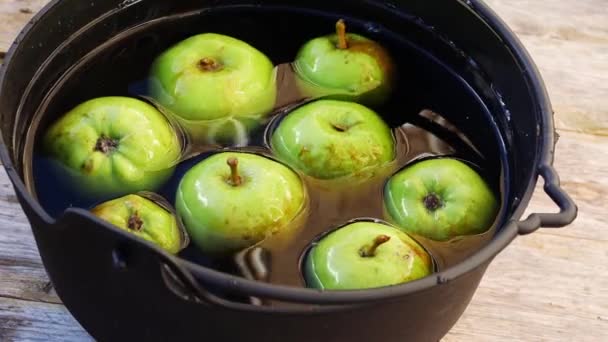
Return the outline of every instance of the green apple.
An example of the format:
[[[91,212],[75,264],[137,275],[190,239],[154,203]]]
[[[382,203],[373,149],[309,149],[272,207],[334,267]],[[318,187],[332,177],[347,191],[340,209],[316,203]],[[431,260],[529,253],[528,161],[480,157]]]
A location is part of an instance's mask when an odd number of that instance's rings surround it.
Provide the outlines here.
[[[185,174],[178,187],[176,199],[176,209],[193,241],[203,252],[220,255],[234,252],[254,245],[274,235],[290,234],[293,227],[292,222],[307,207],[307,194],[304,184],[296,173],[287,167],[264,156],[245,152],[222,152],[213,155],[198,163]]]
[[[384,197],[386,211],[389,219],[405,231],[412,234],[416,234],[435,241],[446,241],[455,237],[479,234],[483,233],[490,229],[496,217],[499,206],[495,195],[481,176],[464,162],[450,158],[437,158],[417,162],[397,173],[386,182]]]
[[[105,202],[90,210],[96,216],[114,225],[139,237],[156,244],[160,247],[169,252],[175,254],[186,246],[188,239],[176,218],[170,211],[151,200],[136,194],[131,194]]]
[[[394,285],[409,282],[427,276],[434,271],[433,259],[425,249],[405,233],[386,224],[364,221],[349,224],[334,231],[325,236],[309,250],[305,260],[305,278],[308,287],[327,290],[348,290],[372,288]]]
[[[286,116],[272,134],[271,141],[272,150],[278,158],[298,170],[312,177],[319,179],[335,179],[340,177],[349,176],[359,179],[365,179],[374,174],[377,170],[393,161],[395,156],[394,137],[388,125],[373,111],[359,104],[334,100],[318,100],[298,108]]]
[[[276,92],[274,64],[263,53],[246,43],[233,37],[212,33],[205,33],[190,37],[174,45],[164,52],[154,61],[151,71],[150,94],[161,105],[177,116],[188,131],[198,140],[216,140],[229,139],[243,131],[247,132],[257,126],[264,116],[271,112],[275,103]]]
[[[102,196],[117,196],[144,190],[153,191],[162,185],[172,173],[175,165],[181,157],[181,141],[170,122],[154,107],[142,101],[126,97],[100,97],[81,103],[52,124],[43,137],[43,148],[46,154],[58,162],[74,181],[74,188],[83,195]]]
[[[342,19],[336,25],[336,33],[312,39],[301,47],[294,63],[294,69],[301,80],[300,87],[306,96],[315,98],[329,95],[333,98],[355,101],[370,105],[381,104],[390,95],[394,70],[394,63],[389,53],[380,44],[361,35],[346,32],[346,25]]]

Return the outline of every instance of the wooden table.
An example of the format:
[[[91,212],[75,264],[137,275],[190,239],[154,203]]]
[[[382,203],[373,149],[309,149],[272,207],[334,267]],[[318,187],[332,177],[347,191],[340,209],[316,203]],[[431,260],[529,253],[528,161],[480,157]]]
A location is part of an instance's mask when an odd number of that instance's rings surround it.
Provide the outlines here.
[[[487,0],[519,36],[539,66],[547,84],[556,113],[556,125],[560,136],[555,163],[565,188],[574,198],[579,206],[579,216],[575,223],[565,229],[545,229],[518,239],[496,258],[489,268],[472,302],[458,323],[446,337],[446,341],[608,341],[608,77],[608,0],[580,0],[576,2],[557,0]],[[0,341],[42,340],[79,341],[92,339],[71,316],[53,291],[43,268],[27,221],[18,204],[3,168],[0,172]],[[0,0],[0,51],[5,51],[21,27],[47,0]],[[528,211],[551,212],[557,209],[538,187]]]

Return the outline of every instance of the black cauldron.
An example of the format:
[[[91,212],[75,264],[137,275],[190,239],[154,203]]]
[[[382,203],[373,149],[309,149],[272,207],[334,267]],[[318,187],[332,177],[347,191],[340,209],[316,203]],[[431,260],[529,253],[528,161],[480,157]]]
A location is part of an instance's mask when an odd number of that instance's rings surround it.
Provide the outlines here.
[[[577,212],[576,205],[560,187],[558,177],[552,166],[555,138],[551,105],[537,69],[517,38],[481,0],[429,0],[425,1],[369,0],[346,1],[282,0],[106,0],[102,1],[54,0],[28,23],[7,54],[0,78],[1,159],[31,225],[45,266],[58,294],[73,315],[92,336],[103,341],[141,340],[260,341],[437,341],[450,329],[465,310],[491,260],[517,236],[533,232],[540,227],[562,227],[573,221]],[[205,29],[213,23],[233,22],[252,38],[261,31],[270,32],[268,25],[283,26],[275,31],[279,34],[294,21],[284,18],[349,17],[371,32],[385,31],[414,45],[426,54],[428,63],[441,66],[452,78],[440,79],[431,78],[421,83],[412,99],[418,99],[456,79],[475,93],[474,106],[455,95],[436,99],[437,111],[477,140],[478,145],[501,165],[504,182],[502,220],[491,242],[465,260],[436,274],[407,284],[370,290],[327,292],[273,285],[247,280],[211,269],[168,254],[95,218],[84,209],[70,208],[56,218],[48,214],[24,184],[29,172],[27,159],[32,155],[25,141],[35,113],[73,65],[117,37],[124,37],[142,24],[177,25],[193,15]],[[561,210],[554,214],[534,214],[519,222],[532,194],[539,175],[544,179],[544,189]],[[282,306],[258,306],[234,299],[251,296],[283,302]],[[414,100],[407,111],[420,110]],[[98,86],[103,89],[105,79],[101,76]],[[485,107],[487,115],[472,107]],[[455,108],[467,111],[467,115],[459,115]],[[134,49],[148,48],[145,41]],[[82,97],[90,96],[83,87]],[[131,61],[136,68],[140,61]]]

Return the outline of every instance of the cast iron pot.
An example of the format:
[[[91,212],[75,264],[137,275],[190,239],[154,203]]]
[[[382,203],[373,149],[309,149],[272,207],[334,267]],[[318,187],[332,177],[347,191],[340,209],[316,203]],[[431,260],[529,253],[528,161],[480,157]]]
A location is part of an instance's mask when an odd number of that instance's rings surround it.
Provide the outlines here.
[[[559,185],[559,179],[552,166],[555,138],[550,102],[537,69],[515,36],[493,12],[478,0],[457,1],[453,0],[403,1],[230,0],[222,1],[106,0],[102,1],[54,0],[30,21],[7,54],[0,80],[0,104],[2,132],[1,159],[31,225],[46,269],[61,299],[86,330],[97,339],[107,341],[135,340],[266,341],[437,341],[450,329],[465,309],[492,258],[519,235],[531,233],[540,227],[562,227],[574,221],[577,207]],[[25,138],[34,114],[50,90],[74,63],[96,48],[130,28],[166,16],[207,9],[211,12],[223,8],[238,8],[254,17],[259,12],[296,10],[308,15],[322,13],[358,19],[389,30],[426,50],[478,94],[480,103],[486,106],[491,117],[475,115],[460,117],[449,113],[449,98],[443,113],[460,127],[477,134],[490,153],[495,152],[505,164],[503,175],[505,184],[500,226],[491,242],[462,262],[426,278],[403,285],[371,290],[331,292],[276,286],[247,280],[207,268],[170,255],[93,217],[84,209],[70,208],[55,220],[44,210],[25,185],[28,153]],[[561,210],[554,214],[534,214],[519,222],[533,192],[539,175],[544,179],[544,189]],[[258,306],[230,299],[235,296],[273,299],[290,305]],[[439,86],[443,80],[432,80]]]

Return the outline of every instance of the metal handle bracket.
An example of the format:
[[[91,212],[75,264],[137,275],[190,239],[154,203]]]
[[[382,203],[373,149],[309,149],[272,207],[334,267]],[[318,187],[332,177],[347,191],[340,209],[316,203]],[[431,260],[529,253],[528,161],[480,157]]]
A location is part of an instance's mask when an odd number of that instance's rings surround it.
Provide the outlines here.
[[[551,165],[546,164],[539,167],[539,174],[544,180],[544,189],[547,194],[561,210],[557,213],[534,213],[530,215],[524,220],[518,223],[519,230],[519,234],[524,235],[531,233],[542,227],[547,228],[556,228],[563,227],[573,222],[577,215],[578,209],[576,205],[569,195],[561,188],[559,177],[556,171]]]

